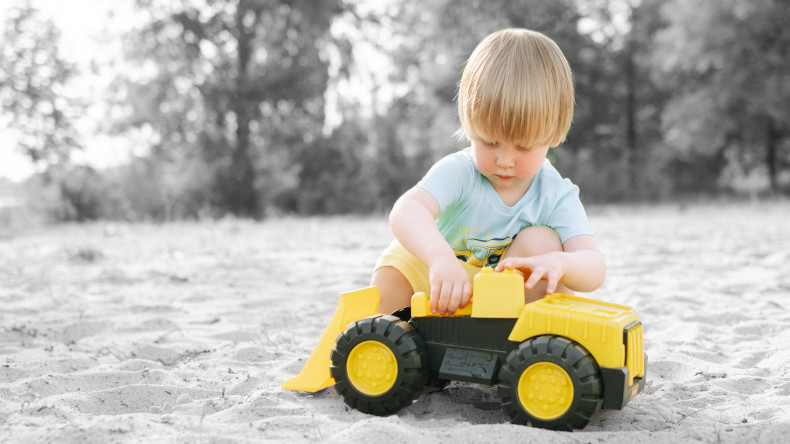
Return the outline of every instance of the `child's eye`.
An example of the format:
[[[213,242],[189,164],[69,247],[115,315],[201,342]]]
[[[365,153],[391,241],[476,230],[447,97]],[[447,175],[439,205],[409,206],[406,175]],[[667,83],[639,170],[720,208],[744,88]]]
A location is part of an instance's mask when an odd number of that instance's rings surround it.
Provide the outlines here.
[[[519,145],[518,144],[517,149],[519,151],[524,152],[528,152],[532,149],[529,147],[527,147]]]

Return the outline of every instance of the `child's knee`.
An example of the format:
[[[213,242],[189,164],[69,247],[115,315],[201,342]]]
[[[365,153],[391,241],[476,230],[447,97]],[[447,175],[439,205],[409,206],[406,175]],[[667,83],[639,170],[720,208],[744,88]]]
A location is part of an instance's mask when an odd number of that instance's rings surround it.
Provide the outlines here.
[[[563,251],[563,247],[560,239],[554,230],[542,225],[535,225],[523,229],[516,237],[506,253],[506,256],[521,257],[526,257],[535,256],[552,252]]]
[[[413,292],[412,287],[408,280],[399,270],[394,267],[388,266],[377,268],[374,273],[370,284],[377,286],[381,298],[379,310],[380,313],[388,314],[393,312],[398,309],[408,306]]]

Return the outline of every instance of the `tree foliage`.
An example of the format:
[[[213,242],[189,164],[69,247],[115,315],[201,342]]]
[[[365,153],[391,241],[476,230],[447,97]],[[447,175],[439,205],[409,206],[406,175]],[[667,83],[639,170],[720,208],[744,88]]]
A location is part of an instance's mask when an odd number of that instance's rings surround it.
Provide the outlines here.
[[[209,174],[199,189],[206,187],[211,191],[207,202],[195,194],[176,196],[194,203],[184,210],[187,215],[209,205],[220,213],[229,212],[240,216],[261,217],[271,198],[267,190],[278,187],[273,182],[283,169],[290,170],[295,160],[291,152],[322,137],[324,117],[324,94],[328,81],[326,48],[331,44],[328,33],[333,17],[341,11],[339,2],[241,0],[232,2],[212,0],[185,1],[178,4],[162,0],[139,0],[138,5],[150,15],[145,25],[128,36],[128,47],[131,58],[139,68],[123,78],[123,101],[129,104],[130,112],[120,127],[149,126],[156,135],[152,156],[165,164],[163,174],[179,174],[178,168],[192,164],[196,172]],[[175,188],[177,195],[188,190]]]
[[[719,169],[706,176],[715,181],[728,159],[745,169],[763,166],[773,190],[779,190],[779,170],[788,167],[790,126],[790,32],[786,24],[790,21],[790,4],[780,0],[753,2],[742,0],[717,1],[707,0],[692,4],[680,1],[667,2],[662,9],[670,25],[660,31],[654,50],[654,64],[658,69],[656,79],[674,90],[664,115],[664,131],[668,146],[674,150],[676,163],[704,165],[712,158]]]
[[[509,1],[505,0],[487,1],[465,0],[435,2],[429,8],[405,2],[393,15],[401,25],[398,45],[393,54],[397,71],[395,81],[404,84],[406,93],[401,99],[409,111],[400,121],[408,137],[400,142],[401,147],[432,151],[429,161],[460,147],[451,137],[459,127],[454,99],[461,69],[474,48],[485,36],[502,28],[519,27],[534,29],[550,36],[563,51],[574,72],[577,106],[571,131],[565,144],[550,153],[561,169],[579,183],[590,200],[623,200],[636,194],[633,182],[644,178],[636,161],[642,142],[636,138],[638,112],[626,103],[629,97],[652,94],[640,80],[641,72],[634,72],[630,81],[622,76],[626,59],[635,64],[636,45],[644,43],[650,36],[641,29],[634,37],[639,41],[625,48],[622,35],[612,33],[596,40],[592,35],[580,32],[580,21],[586,16],[595,16],[600,27],[612,21],[609,2],[584,2],[585,10],[572,0],[549,2],[534,0]],[[633,174],[619,174],[620,171],[629,171],[629,167],[635,169]],[[628,118],[632,121],[628,138]]]
[[[2,105],[0,124],[13,132],[20,149],[35,163],[47,166],[64,164],[69,158],[72,151],[80,148],[80,139],[74,126],[75,119],[82,110],[82,104],[68,92],[69,83],[77,74],[75,67],[61,56],[59,49],[60,32],[50,20],[43,18],[30,2],[26,2],[9,9],[3,28],[2,45],[0,52],[0,101]]]
[[[61,172],[62,194],[72,218],[112,217],[161,219],[232,215],[259,218],[271,213],[324,214],[385,211],[439,158],[465,145],[455,136],[459,127],[455,99],[463,65],[477,43],[491,32],[508,27],[525,27],[545,33],[559,44],[574,71],[577,107],[568,140],[549,154],[561,172],[580,185],[586,203],[654,199],[736,190],[738,179],[761,174],[774,194],[790,187],[790,6],[784,0],[702,0],[696,3],[679,0],[436,0],[429,2],[359,2],[348,0],[136,0],[138,25],[124,36],[126,61],[114,86],[111,125],[117,137],[145,133],[149,152],[110,172],[79,168]],[[5,123],[25,135],[20,146],[41,164],[59,165],[80,142],[72,120],[80,105],[66,95],[63,87],[78,72],[57,53],[57,30],[28,5],[9,15],[0,65],[0,96],[3,100]]]

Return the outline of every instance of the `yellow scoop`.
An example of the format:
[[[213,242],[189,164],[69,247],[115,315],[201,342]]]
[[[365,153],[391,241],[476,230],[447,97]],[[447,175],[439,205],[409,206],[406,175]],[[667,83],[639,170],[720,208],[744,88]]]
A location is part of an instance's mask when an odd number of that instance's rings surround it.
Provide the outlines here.
[[[330,375],[331,351],[337,337],[351,323],[372,315],[377,314],[380,301],[380,296],[377,287],[375,286],[340,294],[337,308],[318,344],[304,366],[299,375],[286,381],[282,386],[284,389],[308,392],[315,392],[335,384],[334,380]]]

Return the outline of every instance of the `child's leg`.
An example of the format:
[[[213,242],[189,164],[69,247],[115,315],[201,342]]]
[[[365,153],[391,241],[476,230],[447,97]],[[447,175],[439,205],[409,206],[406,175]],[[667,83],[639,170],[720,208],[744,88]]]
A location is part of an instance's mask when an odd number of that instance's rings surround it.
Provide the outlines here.
[[[505,253],[504,257],[528,257],[535,256],[552,252],[559,252],[563,251],[562,243],[556,233],[547,226],[535,226],[527,227],[518,234]],[[547,281],[541,281],[530,290],[525,290],[525,301],[528,303],[543,298],[546,293]],[[573,294],[568,288],[559,283],[555,292]]]
[[[386,248],[377,261],[371,284],[377,286],[381,297],[379,309],[380,313],[389,314],[397,310],[411,305],[411,297],[418,292],[424,292],[430,294],[429,268],[415,256],[409,252],[398,242],[394,241]],[[475,274],[479,271],[479,267],[471,266],[465,262],[459,261],[467,272],[472,283]]]
[[[391,266],[383,266],[375,271],[372,277],[371,284],[377,286],[381,299],[379,308],[379,312],[383,314],[389,314],[399,309],[410,305],[411,298],[414,293],[411,285],[404,275],[397,269]]]

